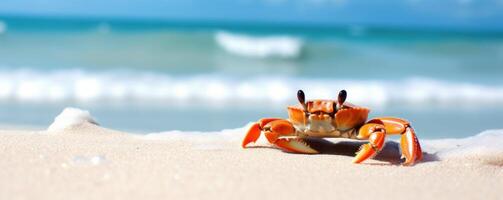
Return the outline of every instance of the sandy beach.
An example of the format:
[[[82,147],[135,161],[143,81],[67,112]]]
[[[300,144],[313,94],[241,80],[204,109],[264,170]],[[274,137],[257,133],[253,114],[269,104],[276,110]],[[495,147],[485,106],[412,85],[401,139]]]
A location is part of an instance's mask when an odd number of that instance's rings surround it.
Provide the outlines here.
[[[240,140],[246,128],[235,129],[212,133],[185,133],[176,131],[143,135],[121,132],[100,127],[85,121],[81,123],[77,121],[68,126],[62,126],[49,131],[0,131],[0,194],[0,199],[288,199],[471,199],[502,199],[501,192],[503,185],[503,154],[480,156],[472,156],[451,152],[458,156],[446,156],[450,153],[439,153],[446,143],[439,140],[424,141],[425,160],[411,167],[400,166],[397,142],[389,142],[379,156],[360,165],[352,164],[351,159],[361,142],[349,141],[339,141],[334,144],[311,140],[313,146],[323,150],[324,154],[314,155],[291,154],[275,149],[260,141],[251,149],[241,149]],[[452,145],[460,146],[459,141],[452,139]]]
[[[414,0],[377,2],[369,0],[352,1],[342,0],[152,0],[145,1],[93,0],[0,0],[0,200],[115,200],[142,199],[181,200],[319,200],[395,200],[438,199],[503,200],[503,0],[476,1],[470,0],[434,1]]]

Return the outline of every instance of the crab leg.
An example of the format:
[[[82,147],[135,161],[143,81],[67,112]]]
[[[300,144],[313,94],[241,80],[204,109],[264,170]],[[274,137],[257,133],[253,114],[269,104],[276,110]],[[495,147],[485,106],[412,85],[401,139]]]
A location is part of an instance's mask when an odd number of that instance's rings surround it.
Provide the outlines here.
[[[279,148],[285,151],[295,153],[311,154],[315,154],[319,153],[319,152],[311,148],[303,139],[299,138],[281,138],[283,139],[278,139],[274,144]]]
[[[386,134],[386,130],[383,124],[375,123],[368,123],[360,128],[358,137],[362,137],[368,136],[369,143],[362,145],[357,153],[356,157],[354,158],[353,163],[360,163],[369,158],[374,156],[384,147]]]
[[[414,164],[415,161],[418,161],[422,159],[422,151],[414,130],[412,127],[407,127],[405,132],[403,134],[402,132],[401,141],[400,143],[401,147],[402,157],[405,157],[406,161],[402,164],[404,165],[410,165]]]
[[[245,148],[250,143],[256,141],[262,132],[270,143],[281,149],[285,151],[296,153],[302,153],[313,154],[318,152],[307,145],[303,139],[299,138],[280,138],[283,136],[295,136],[295,129],[289,121],[281,119],[269,118],[265,118],[256,123],[251,127],[242,143],[242,147]]]

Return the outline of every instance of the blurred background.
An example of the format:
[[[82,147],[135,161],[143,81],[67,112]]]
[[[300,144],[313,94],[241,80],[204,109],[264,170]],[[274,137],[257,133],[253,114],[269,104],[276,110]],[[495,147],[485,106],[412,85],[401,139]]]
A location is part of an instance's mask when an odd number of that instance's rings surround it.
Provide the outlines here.
[[[502,128],[503,102],[503,1],[499,0],[402,0],[380,1],[358,0],[134,0],[127,1],[111,0],[1,0],[0,5],[0,127],[46,128],[64,107],[73,106],[89,110],[103,126],[138,133],[145,133],[177,129],[187,131],[211,131],[241,127],[262,117],[286,117],[286,105],[296,104],[296,91],[303,88],[308,98],[335,98],[340,89],[348,90],[348,101],[371,108],[371,116],[397,116],[410,120],[422,138],[463,137],[488,129]]]

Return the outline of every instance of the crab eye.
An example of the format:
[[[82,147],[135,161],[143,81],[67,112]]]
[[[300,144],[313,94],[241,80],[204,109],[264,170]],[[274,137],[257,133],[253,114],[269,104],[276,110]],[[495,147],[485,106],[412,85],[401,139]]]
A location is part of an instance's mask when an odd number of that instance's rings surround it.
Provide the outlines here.
[[[335,103],[331,104],[333,105],[333,111],[332,116],[336,116],[334,115],[336,114],[338,110],[337,109],[337,104]]]
[[[305,102],[305,95],[303,91],[302,90],[298,90],[297,95],[298,100],[304,109],[305,112],[307,112],[307,106]]]
[[[338,95],[338,101],[339,107],[343,107],[342,106],[345,101],[347,97],[347,92],[345,90],[341,90]]]
[[[298,90],[297,95],[298,101],[303,105],[305,105],[305,95],[303,91],[302,90]]]

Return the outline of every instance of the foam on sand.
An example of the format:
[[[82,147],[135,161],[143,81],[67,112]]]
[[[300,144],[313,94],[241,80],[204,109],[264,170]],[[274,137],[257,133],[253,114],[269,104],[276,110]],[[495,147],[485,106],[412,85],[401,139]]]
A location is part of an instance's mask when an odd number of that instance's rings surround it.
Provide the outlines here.
[[[479,163],[503,166],[503,129],[498,130],[488,130],[474,136],[460,139],[439,139],[433,140],[423,139],[420,141],[425,154],[429,155],[430,159],[425,157],[425,161],[436,161],[465,160],[464,163]],[[242,128],[223,130],[219,132],[191,132],[171,131],[149,134],[139,137],[150,140],[164,140],[189,141],[195,145],[195,148],[201,149],[210,148],[214,149],[223,148],[225,145],[218,145],[224,142],[229,142],[234,143],[239,146],[242,139],[251,123]],[[262,135],[254,145],[261,146],[268,146],[270,145]],[[380,155],[386,157],[399,155],[395,152],[391,152],[387,150],[381,153],[392,155]],[[397,147],[398,142],[390,138],[389,143],[395,143],[395,145],[389,145]],[[350,140],[354,142],[354,146],[359,146],[361,141]],[[392,148],[394,151],[399,149]],[[466,162],[469,160],[474,162]]]
[[[230,53],[242,56],[260,58],[276,57],[283,58],[295,58],[300,56],[302,49],[303,43],[300,39],[288,36],[278,36],[256,37],[226,32],[221,31],[216,33],[215,38],[217,44]]]
[[[481,161],[485,163],[503,166],[503,129],[498,130],[488,130],[474,136],[460,139],[451,139],[429,140],[424,142],[427,149],[435,153],[440,160],[461,159],[473,159]]]
[[[492,165],[503,166],[503,129],[498,130],[488,130],[474,136],[458,139],[442,139],[430,140],[424,139],[420,140],[424,152],[429,155],[434,155],[435,160],[454,160],[461,159],[474,161]],[[153,140],[173,140],[190,142],[200,149],[220,149],[224,147],[223,143],[235,143],[238,147],[241,141],[251,124],[250,122],[247,126],[235,129],[226,129],[221,131],[211,132],[197,132],[169,131],[135,136],[142,139]],[[49,126],[48,131],[58,131],[68,129],[80,124],[87,123],[97,124],[89,112],[81,109],[68,107],[63,110],[55,119],[53,123]],[[259,145],[269,145],[265,138],[262,137],[255,143]],[[390,143],[397,143],[391,140]]]
[[[70,128],[74,126],[79,125],[84,123],[88,123],[97,124],[97,123],[92,117],[89,112],[90,111],[82,110],[77,108],[67,107],[57,116],[55,118],[53,123],[49,126],[47,130],[51,132],[52,131],[58,131]]]

